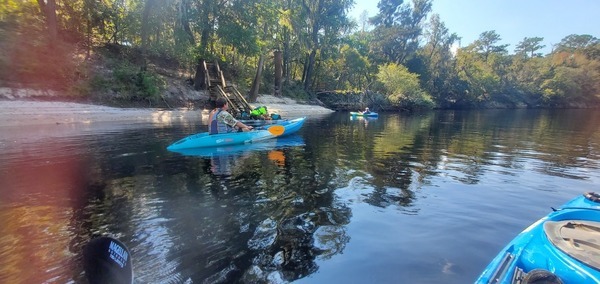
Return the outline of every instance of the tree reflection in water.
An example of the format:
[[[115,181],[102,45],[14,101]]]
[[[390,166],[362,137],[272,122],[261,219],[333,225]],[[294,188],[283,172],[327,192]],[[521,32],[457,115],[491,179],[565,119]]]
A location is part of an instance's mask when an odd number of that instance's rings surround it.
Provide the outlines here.
[[[220,154],[213,157],[188,157],[187,162],[192,164],[168,174],[173,178],[182,177],[193,184],[173,186],[187,188],[194,187],[203,192],[208,188],[215,204],[202,204],[204,208],[219,207],[222,212],[216,215],[201,210],[202,223],[193,225],[204,228],[196,238],[203,239],[200,247],[191,239],[180,245],[195,247],[198,252],[189,263],[182,263],[181,267],[204,263],[203,267],[189,268],[195,271],[191,279],[202,279],[206,283],[236,282],[257,283],[293,281],[316,272],[318,268],[315,261],[319,257],[327,258],[342,252],[349,239],[343,226],[349,223],[350,211],[345,205],[331,205],[333,199],[329,183],[330,173],[321,173],[322,181],[309,178],[320,176],[315,173],[314,164],[308,162],[306,149],[299,147],[285,147],[262,151],[253,151],[226,155]],[[208,182],[199,184],[208,178]]]
[[[581,111],[500,111],[444,111],[410,115],[394,114],[384,115],[364,126],[364,121],[354,121],[342,114],[307,124],[300,134],[301,144],[264,148],[253,151],[226,149],[217,156],[176,154],[164,150],[170,141],[195,131],[193,125],[176,128],[149,128],[46,139],[42,138],[22,142],[4,136],[0,167],[1,216],[4,221],[0,267],[0,278],[17,282],[82,282],[79,250],[93,235],[114,234],[131,249],[136,283],[279,283],[306,278],[307,282],[343,277],[347,280],[368,281],[370,276],[360,277],[369,269],[381,269],[377,276],[384,280],[415,279],[428,283],[466,283],[481,272],[477,266],[490,260],[479,251],[494,255],[504,236],[498,233],[522,228],[522,210],[529,209],[530,218],[545,205],[528,202],[528,197],[553,202],[580,192],[579,188],[598,179],[600,113]],[[390,251],[390,256],[371,259],[368,266],[361,261],[374,251]],[[402,241],[394,241],[399,234],[416,234],[422,237]],[[32,258],[41,268],[29,275]],[[403,253],[412,254],[411,258],[396,257]],[[459,221],[464,230],[456,230],[455,223]],[[495,213],[508,207],[520,209]],[[341,261],[347,264],[344,268],[334,266]]]

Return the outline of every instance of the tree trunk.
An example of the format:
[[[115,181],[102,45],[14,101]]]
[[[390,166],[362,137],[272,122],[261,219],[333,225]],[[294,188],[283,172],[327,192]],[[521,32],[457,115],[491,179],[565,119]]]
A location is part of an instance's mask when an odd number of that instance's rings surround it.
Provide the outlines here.
[[[38,3],[42,12],[43,12],[46,19],[46,22],[49,35],[51,44],[54,44],[57,38],[58,29],[57,27],[56,4],[56,0],[47,0],[47,4],[42,0],[37,0]]]
[[[200,54],[205,57],[207,54],[209,39],[211,31],[211,21],[210,23],[211,5],[212,1],[201,1],[202,3],[200,7],[199,25],[201,26],[200,39]]]
[[[183,31],[184,31],[188,40],[191,45],[195,45],[195,38],[190,26],[190,21],[189,17],[188,10],[189,5],[188,0],[182,0],[179,6],[178,7],[179,18],[179,22]]]
[[[146,68],[146,61],[148,41],[149,23],[148,23],[151,10],[155,0],[146,0],[142,16],[142,24],[141,31],[142,45],[141,50],[142,48],[142,59],[143,63],[142,68],[144,71]]]
[[[204,60],[200,60],[200,61],[201,62],[196,65],[196,71],[194,79],[194,89],[198,91],[199,90],[204,90],[208,89],[208,87],[206,83],[206,79],[208,75],[206,74],[204,66],[205,66],[205,62]]]
[[[306,54],[305,59],[303,63],[303,67],[301,81],[302,82],[304,83],[306,79],[307,69],[308,68],[309,54]]]
[[[262,75],[263,68],[264,62],[264,55],[261,54],[260,58],[259,59],[257,71],[250,91],[248,101],[251,102],[256,102],[258,95],[259,87]]]
[[[274,85],[274,95],[280,97],[282,94],[282,52],[278,50],[274,52],[274,65],[275,69],[274,80],[275,78]]]
[[[91,13],[91,7],[86,2],[85,7],[85,15],[87,24],[86,39],[86,60],[91,58],[92,40],[91,41],[92,36],[92,32]]]
[[[321,20],[320,16],[321,10],[323,6],[323,0],[317,0],[314,8],[310,8],[306,2],[303,2],[304,9],[309,13],[309,21],[311,23],[309,28],[311,32],[310,42],[309,47],[311,51],[310,53],[305,67],[304,90],[308,92],[310,90],[312,82],[311,81],[313,76],[315,60],[317,51],[319,48],[319,32],[321,25]]]
[[[211,34],[209,34],[209,36],[215,33],[214,29],[218,26],[217,21],[218,23],[218,19],[217,15],[219,14],[219,8],[217,4],[216,4],[212,6],[212,19],[211,19],[209,27],[211,27]],[[213,39],[210,43],[209,50],[214,53],[215,51],[215,47],[216,41],[214,40]],[[213,1],[207,1],[207,2],[211,3]]]
[[[306,68],[306,73],[304,83],[304,89],[305,91],[309,91],[311,86],[312,81],[312,74],[314,70],[314,67],[316,55],[316,48],[313,48],[309,56]]]
[[[283,63],[282,68],[283,68],[282,72],[284,77],[284,80],[286,83],[291,81],[291,75],[290,68],[291,70],[290,55],[290,35],[286,28],[286,31],[284,31],[283,54]]]
[[[317,62],[319,63],[314,63],[313,71],[310,73],[314,73],[314,80],[311,80],[311,85],[310,89],[315,90],[319,83],[320,83],[319,78],[320,78],[319,74],[321,61]]]
[[[249,95],[248,101],[251,102],[256,102],[258,96],[259,88],[262,76],[262,72],[263,70],[266,51],[266,47],[261,48],[261,53],[259,59],[256,75],[253,81],[253,82]],[[262,38],[265,42],[266,41],[268,29],[268,25],[265,23],[263,26],[263,34]]]

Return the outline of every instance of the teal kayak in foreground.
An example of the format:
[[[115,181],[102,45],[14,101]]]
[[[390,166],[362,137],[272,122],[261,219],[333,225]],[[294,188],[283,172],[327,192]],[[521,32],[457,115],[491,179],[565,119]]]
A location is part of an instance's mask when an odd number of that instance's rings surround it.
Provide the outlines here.
[[[378,117],[378,113],[374,112],[365,113],[357,112],[350,112],[351,117],[352,116],[356,116],[371,117]]]
[[[600,283],[600,193],[587,192],[568,202],[531,225],[513,239],[490,263],[476,281],[477,284],[493,283]],[[541,280],[547,280],[547,282],[535,282]]]
[[[299,118],[286,121],[282,121],[275,124],[267,125],[248,132],[236,132],[210,135],[208,132],[200,133],[189,136],[175,142],[167,147],[168,150],[173,151],[184,149],[208,147],[216,147],[251,143],[271,139],[277,137],[289,135],[297,132],[303,126],[306,117]]]

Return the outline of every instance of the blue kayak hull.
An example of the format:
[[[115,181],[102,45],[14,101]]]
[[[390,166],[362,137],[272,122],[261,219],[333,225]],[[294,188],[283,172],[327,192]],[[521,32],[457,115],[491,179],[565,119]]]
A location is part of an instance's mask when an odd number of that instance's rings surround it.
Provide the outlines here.
[[[285,148],[304,146],[305,144],[301,136],[295,134],[287,135],[283,137],[278,137],[275,139],[270,139],[248,144],[241,144],[225,146],[193,148],[174,150],[172,151],[187,156],[213,157],[232,156],[241,155],[249,152],[262,151]]]
[[[207,132],[191,135],[175,142],[167,147],[168,150],[175,151],[184,149],[210,147],[218,147],[251,143],[262,141],[282,136],[286,136],[297,132],[302,126],[306,118],[302,117],[296,119],[279,122],[276,124],[272,124],[259,128],[255,128],[255,130],[246,132],[238,132],[218,134],[211,135]],[[275,135],[269,131],[269,128],[277,125],[284,126],[284,131],[279,135]]]
[[[371,117],[378,117],[378,113],[373,112],[367,113],[369,114],[365,114],[358,112],[350,112],[350,115],[353,116]]]
[[[592,193],[586,193],[568,202],[555,211],[535,222],[514,238],[492,261],[477,279],[476,283],[517,283],[535,269],[542,269],[552,273],[564,283],[600,283],[600,237],[600,199],[590,198],[589,194],[600,195]]]

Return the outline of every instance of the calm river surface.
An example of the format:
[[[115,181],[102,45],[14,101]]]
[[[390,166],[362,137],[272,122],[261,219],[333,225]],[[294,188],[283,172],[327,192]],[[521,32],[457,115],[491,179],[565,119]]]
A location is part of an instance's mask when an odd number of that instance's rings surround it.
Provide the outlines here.
[[[494,110],[490,111],[444,111],[415,114],[383,114],[377,119],[351,120],[347,112],[309,118],[296,136],[259,145],[248,152],[233,148],[208,157],[202,151],[183,154],[166,151],[167,145],[189,134],[206,130],[206,125],[182,124],[156,127],[150,124],[118,125],[54,125],[0,129],[0,283],[84,283],[81,248],[95,235],[115,235],[131,249],[136,283],[471,283],[505,244],[528,225],[583,191],[600,191],[600,111],[576,110],[541,111],[535,110]]]

